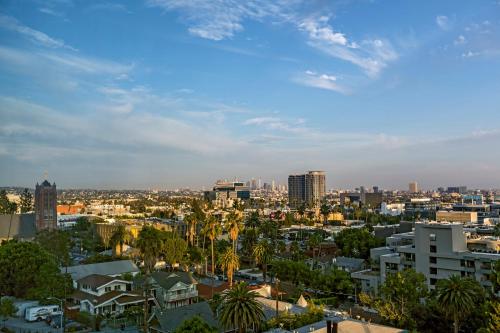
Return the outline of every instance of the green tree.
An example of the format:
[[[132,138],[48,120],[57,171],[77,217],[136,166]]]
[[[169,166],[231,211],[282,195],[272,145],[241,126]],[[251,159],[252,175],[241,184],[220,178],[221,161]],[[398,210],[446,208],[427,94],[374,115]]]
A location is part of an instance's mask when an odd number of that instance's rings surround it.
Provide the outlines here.
[[[199,316],[195,316],[185,321],[184,321],[180,326],[175,329],[174,333],[189,333],[193,332],[206,333],[216,333],[218,332],[217,328],[211,326],[207,323],[200,317]]]
[[[17,309],[11,299],[6,298],[2,298],[0,302],[0,317],[6,318],[11,317],[17,312]]]
[[[382,245],[383,241],[379,240],[374,236],[365,228],[350,228],[340,231],[335,237],[335,243],[337,247],[341,252],[344,256],[368,259],[370,255],[370,249]]]
[[[175,233],[169,233],[163,243],[162,252],[166,262],[170,264],[172,269],[176,264],[182,263],[183,259],[187,253],[188,245],[186,241],[180,237]]]
[[[221,267],[223,270],[227,272],[227,276],[229,281],[229,285],[231,289],[233,285],[233,279],[234,271],[239,269],[239,256],[234,252],[232,248],[228,248],[223,254],[220,261]]]
[[[252,212],[245,222],[245,227],[248,228],[255,229],[259,227],[260,221],[258,212],[254,211],[256,212]]]
[[[328,217],[331,211],[330,207],[327,203],[323,203],[320,208],[320,212],[323,217],[323,222],[325,225],[328,221]]]
[[[64,231],[55,229],[57,230],[45,230],[41,231],[37,234],[35,238],[35,242],[37,243],[49,253],[53,255],[57,260],[59,264],[66,267],[71,264],[71,260],[69,254],[71,247],[71,242],[70,237],[68,233]]]
[[[8,200],[7,194],[5,190],[1,190],[0,193],[0,214],[14,214],[17,210],[17,204]]]
[[[468,278],[462,278],[455,275],[445,279],[438,281],[436,289],[437,296],[436,298],[437,302],[447,315],[449,317],[453,320],[453,327],[455,333],[459,331],[460,320],[466,318],[469,313],[471,313],[477,302],[482,298],[483,294],[482,287],[475,280]]]
[[[375,302],[375,307],[381,316],[395,325],[411,329],[416,327],[416,323],[413,317],[413,311],[420,305],[420,299],[426,297],[428,293],[424,275],[412,269],[407,269],[393,274],[389,273],[385,281],[380,288],[381,298]]]
[[[26,188],[25,188],[20,197],[20,207],[21,213],[25,213],[29,212],[33,210],[33,196],[31,192]]]
[[[159,255],[160,255],[162,247],[162,243],[161,236],[159,231],[153,227],[145,225],[139,233],[137,241],[137,246],[139,249],[143,260],[146,273],[147,274],[152,272],[156,264]]]
[[[65,274],[61,274],[56,259],[46,251],[39,244],[32,242],[28,242],[6,241],[0,247],[0,294],[14,296],[19,298],[32,297],[41,300],[47,297],[54,297],[63,298],[71,292],[71,278]]]
[[[266,239],[263,239],[257,243],[253,250],[253,256],[257,264],[262,266],[264,282],[266,281],[267,273],[267,266],[271,261],[273,256],[274,250],[270,242]]]
[[[248,329],[258,330],[265,317],[261,305],[255,299],[259,296],[256,292],[248,290],[246,283],[238,283],[224,295],[221,303],[219,315],[219,320],[226,329],[236,328],[241,333],[247,332]]]
[[[112,247],[113,245],[114,251],[118,245],[119,247],[119,255],[123,255],[123,248],[124,244],[129,243],[131,242],[133,238],[132,234],[128,231],[124,225],[119,225],[118,227],[113,233],[110,238],[110,243]]]

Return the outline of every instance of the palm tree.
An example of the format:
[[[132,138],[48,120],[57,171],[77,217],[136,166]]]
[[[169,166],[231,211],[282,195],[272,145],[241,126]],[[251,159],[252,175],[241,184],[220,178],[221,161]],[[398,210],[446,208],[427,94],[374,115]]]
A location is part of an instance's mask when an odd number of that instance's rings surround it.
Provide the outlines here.
[[[267,272],[267,267],[268,263],[272,260],[273,250],[273,249],[270,243],[266,239],[262,239],[254,248],[253,251],[253,255],[256,262],[258,264],[262,265],[263,274],[264,282],[266,282]]]
[[[227,276],[229,281],[229,285],[231,289],[232,288],[234,271],[238,269],[239,269],[239,257],[231,248],[227,248],[227,249],[220,258],[220,262],[221,268],[227,272]]]
[[[119,256],[123,255],[123,246],[125,243],[129,243],[132,239],[133,238],[131,233],[126,229],[124,225],[119,225],[117,229],[115,230],[110,238],[110,243],[113,247],[115,251],[117,245],[119,245]]]
[[[264,320],[265,319],[262,307],[255,299],[259,296],[256,292],[248,290],[246,283],[237,283],[235,287],[227,292],[223,297],[220,308],[219,316],[219,320],[226,329],[236,328],[238,332],[243,333],[247,331],[247,329],[252,328],[256,331]]]
[[[233,246],[233,251],[236,255],[237,249],[237,241],[239,232],[241,228],[240,217],[236,214],[233,212],[227,216],[227,224],[226,228],[229,234],[229,236],[233,243],[232,248]]]
[[[328,217],[330,213],[330,208],[327,203],[323,203],[320,208],[321,215],[323,216],[324,220],[323,219],[323,224],[326,224],[328,221]]]
[[[192,246],[194,246],[194,241],[196,234],[196,228],[197,222],[198,222],[196,217],[195,214],[188,214],[184,219],[185,222],[187,226],[186,239],[188,243]]]
[[[446,279],[440,280],[437,285],[437,301],[441,308],[453,319],[454,325],[454,332],[458,333],[459,329],[459,321],[470,313],[476,305],[482,294],[482,288],[475,280],[468,278],[461,278],[460,276],[454,275]]]
[[[137,247],[139,248],[142,257],[144,261],[144,266],[147,274],[149,274],[154,268],[158,257],[161,252],[163,244],[161,238],[160,232],[153,227],[149,226],[144,226],[139,233],[137,241]]]
[[[212,274],[213,278],[215,275],[215,267],[216,265],[214,251],[214,242],[217,237],[221,234],[221,227],[219,223],[214,216],[210,216],[207,221],[208,229],[208,238],[210,239],[211,245],[211,252]]]

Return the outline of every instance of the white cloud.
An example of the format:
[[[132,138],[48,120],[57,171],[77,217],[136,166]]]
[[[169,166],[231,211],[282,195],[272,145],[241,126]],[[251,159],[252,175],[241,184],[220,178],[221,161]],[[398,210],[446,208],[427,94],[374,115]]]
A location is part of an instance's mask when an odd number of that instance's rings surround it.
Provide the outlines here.
[[[9,30],[16,32],[41,45],[52,48],[64,48],[76,51],[76,49],[71,46],[66,44],[63,40],[53,38],[42,32],[21,24],[19,21],[12,17],[0,14],[0,27]]]
[[[454,40],[454,45],[462,45],[467,43],[467,39],[462,35],[459,35],[455,41]]]
[[[188,30],[191,34],[199,37],[218,41],[224,39],[233,37],[235,33],[242,31],[244,28],[242,22],[246,19],[250,19],[259,20],[267,16],[279,19],[286,19],[287,15],[287,9],[302,1],[296,0],[289,1],[285,0],[272,1],[262,0],[243,1],[223,0],[211,1],[213,0],[196,0],[192,1],[174,0],[149,0],[148,4],[153,7],[158,7],[168,11],[180,11],[191,25]]]
[[[309,17],[298,24],[299,29],[307,33],[309,40],[308,44],[313,47],[331,56],[351,63],[363,69],[368,76],[373,77],[377,77],[380,73],[382,69],[386,67],[388,63],[397,59],[398,55],[392,46],[390,42],[379,39],[368,40],[364,40],[360,42],[349,41],[345,35],[339,32],[335,32],[328,22],[328,17],[323,16],[319,17]]]
[[[447,16],[443,15],[440,15],[436,17],[436,23],[440,29],[441,28],[443,30],[450,30],[452,25],[450,20]]]
[[[348,89],[339,85],[336,81],[337,81],[337,77],[332,75],[326,74],[318,74],[313,71],[307,71],[302,74],[295,76],[292,80],[297,83],[302,85],[333,91],[345,94],[349,93]]]
[[[243,124],[246,125],[261,125],[270,123],[274,122],[279,122],[280,120],[279,118],[275,117],[254,117],[256,118],[252,118],[245,120]]]
[[[319,40],[323,42],[345,46],[347,44],[347,40],[344,34],[334,31],[328,24],[329,17],[322,16],[316,19],[312,18],[304,19],[298,26],[300,30],[306,31],[311,39],[315,40]]]

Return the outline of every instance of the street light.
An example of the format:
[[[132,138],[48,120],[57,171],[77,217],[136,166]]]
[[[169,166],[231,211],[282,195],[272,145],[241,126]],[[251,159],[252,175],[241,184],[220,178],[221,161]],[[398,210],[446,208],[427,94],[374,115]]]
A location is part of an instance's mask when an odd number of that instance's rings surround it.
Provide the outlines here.
[[[61,331],[64,332],[64,311],[63,302],[65,302],[61,299],[56,297],[49,297],[46,299],[51,299],[58,300],[60,302],[61,312]]]

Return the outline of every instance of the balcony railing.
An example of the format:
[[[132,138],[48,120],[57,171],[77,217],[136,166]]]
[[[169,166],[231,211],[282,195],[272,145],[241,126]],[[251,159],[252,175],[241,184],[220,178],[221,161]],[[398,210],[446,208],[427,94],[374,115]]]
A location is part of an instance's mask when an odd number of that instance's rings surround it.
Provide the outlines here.
[[[172,301],[191,298],[196,297],[198,296],[198,292],[197,290],[193,290],[193,291],[178,293],[167,293],[166,298],[166,300],[167,302]]]

